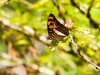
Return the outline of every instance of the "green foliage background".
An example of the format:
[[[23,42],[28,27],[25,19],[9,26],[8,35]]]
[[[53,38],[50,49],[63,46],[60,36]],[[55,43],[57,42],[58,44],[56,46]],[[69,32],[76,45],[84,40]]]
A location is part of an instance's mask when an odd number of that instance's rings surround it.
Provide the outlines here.
[[[52,71],[57,74],[54,75],[95,75],[93,74],[99,75],[100,73],[100,71],[95,69],[95,67],[89,64],[81,58],[79,56],[77,53],[77,51],[73,45],[70,46],[70,41],[72,41],[68,38],[63,44],[62,40],[58,45],[62,47],[65,51],[53,45],[54,46],[50,46],[39,39],[42,34],[44,36],[49,33],[47,33],[47,25],[48,15],[51,13],[55,15],[59,21],[63,22],[63,20],[61,16],[59,16],[59,13],[61,13],[64,17],[66,20],[71,19],[73,22],[75,27],[76,26],[80,28],[75,31],[76,32],[71,32],[71,35],[73,35],[75,39],[75,41],[78,45],[78,46],[82,47],[81,50],[85,55],[89,57],[89,59],[93,61],[95,64],[99,65],[100,63],[100,32],[100,28],[95,28],[93,27],[89,21],[89,18],[86,17],[85,14],[83,14],[75,7],[71,4],[70,0],[55,0],[60,7],[60,10],[58,10],[56,6],[53,4],[52,0],[11,0],[6,3],[3,4],[3,1],[7,1],[5,0],[0,0],[3,5],[0,6],[0,52],[3,53],[7,53],[8,55],[7,47],[7,43],[8,41],[12,42],[14,49],[21,55],[17,58],[20,58],[23,62],[24,63],[28,65],[31,63],[31,64],[35,64],[39,66],[40,67],[44,67]],[[100,0],[94,0],[90,13],[92,18],[98,25],[100,27]],[[28,46],[31,46],[29,45],[33,45],[39,53],[39,57],[40,61],[38,63],[32,55],[28,55],[26,51]],[[80,6],[82,10],[87,13],[87,11],[88,7],[92,4],[90,4],[92,0],[75,0],[76,3]],[[37,35],[32,36],[31,34],[29,35],[27,35],[30,33],[26,30],[24,30],[24,27],[27,26],[33,29]],[[34,72],[31,73],[27,73],[27,75],[48,75],[44,73],[41,73],[40,70],[38,74]],[[81,31],[83,32],[88,30],[91,33],[87,35],[77,31]],[[12,26],[16,26],[13,28],[11,28],[8,26],[5,25],[8,24]],[[18,31],[18,28],[15,27],[17,26],[24,31],[22,32],[23,31]],[[2,56],[0,56],[0,60],[4,60],[7,58],[2,58]],[[1,23],[1,20],[4,19],[4,23]],[[12,62],[12,60],[11,59],[7,60]],[[28,34],[24,34],[24,32],[28,33]],[[51,49],[54,49],[54,51],[51,51]],[[90,36],[95,36],[95,38],[93,37]],[[7,19],[8,21],[5,20]],[[9,24],[8,22],[9,20]]]

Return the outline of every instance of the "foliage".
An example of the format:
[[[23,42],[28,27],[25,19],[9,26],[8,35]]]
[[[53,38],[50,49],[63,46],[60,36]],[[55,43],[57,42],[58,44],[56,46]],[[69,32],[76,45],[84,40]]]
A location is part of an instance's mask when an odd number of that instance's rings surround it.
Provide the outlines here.
[[[20,75],[20,68],[22,69],[21,73],[24,75],[78,75],[82,74],[87,75],[95,75],[93,74],[99,75],[100,71],[93,66],[89,62],[89,64],[80,57],[75,46],[71,42],[71,38],[68,36],[63,39],[64,40],[58,41],[54,40],[51,42],[50,40],[46,39],[47,34],[47,25],[48,15],[51,13],[55,15],[60,22],[64,24],[64,21],[67,20],[71,19],[73,21],[75,28],[72,28],[71,31],[70,35],[72,35],[74,40],[77,45],[81,50],[83,54],[84,55],[90,60],[94,62],[95,64],[99,66],[100,62],[99,55],[100,57],[100,34],[99,36],[100,30],[100,25],[99,27],[100,21],[100,17],[99,19],[100,13],[100,0],[72,0],[0,0],[0,65],[4,65],[0,68],[0,75],[6,73],[6,75],[13,75],[17,74],[15,68],[19,68],[19,75]],[[1,62],[5,62],[6,64],[5,65]],[[9,72],[7,71],[10,70]]]

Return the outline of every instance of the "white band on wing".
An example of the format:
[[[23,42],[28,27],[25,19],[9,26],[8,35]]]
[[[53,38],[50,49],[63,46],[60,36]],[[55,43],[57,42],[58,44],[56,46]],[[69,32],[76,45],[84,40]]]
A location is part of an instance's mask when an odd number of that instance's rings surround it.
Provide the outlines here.
[[[58,35],[61,36],[67,36],[65,35],[59,31],[55,29],[52,30]]]

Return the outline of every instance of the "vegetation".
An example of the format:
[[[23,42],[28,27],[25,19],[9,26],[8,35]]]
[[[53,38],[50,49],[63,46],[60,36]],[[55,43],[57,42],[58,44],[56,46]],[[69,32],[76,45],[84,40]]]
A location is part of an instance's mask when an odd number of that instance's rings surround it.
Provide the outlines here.
[[[93,74],[99,75],[100,73],[100,66],[99,68],[100,62],[100,12],[100,0],[0,0],[0,75],[95,75]],[[70,23],[73,23],[73,27],[70,28],[70,34],[61,40],[49,40],[46,38],[48,34],[47,24],[48,18],[48,17],[50,13],[54,14],[57,19],[63,24],[67,21],[73,21]]]

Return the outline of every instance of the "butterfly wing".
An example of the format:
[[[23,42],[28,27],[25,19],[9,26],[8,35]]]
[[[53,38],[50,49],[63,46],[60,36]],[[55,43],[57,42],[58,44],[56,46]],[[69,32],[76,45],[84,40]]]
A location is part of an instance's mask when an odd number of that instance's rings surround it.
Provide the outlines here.
[[[57,20],[53,14],[50,14],[49,16],[47,25],[49,37],[47,38],[52,39],[62,39],[64,37],[69,35],[69,29],[67,28]],[[58,34],[60,33],[63,35]],[[58,33],[58,32],[59,32],[59,33]]]

